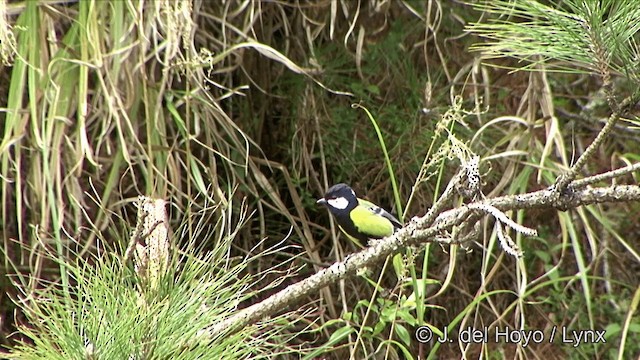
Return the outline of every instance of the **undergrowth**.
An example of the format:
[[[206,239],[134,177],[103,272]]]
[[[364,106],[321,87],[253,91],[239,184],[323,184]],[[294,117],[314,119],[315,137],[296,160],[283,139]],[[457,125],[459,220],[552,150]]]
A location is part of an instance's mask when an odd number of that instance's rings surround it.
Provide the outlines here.
[[[464,246],[442,247],[432,244],[406,250],[356,277],[333,285],[299,305],[300,311],[268,319],[229,338],[194,344],[186,340],[208,325],[359,250],[343,237],[316,201],[332,183],[348,182],[358,194],[403,217],[404,222],[429,211],[462,161],[478,154],[485,197],[529,192],[551,186],[589,146],[612,112],[612,104],[638,92],[637,37],[640,14],[633,0],[545,2],[525,1],[472,2],[348,1],[292,2],[91,1],[76,2],[0,2],[1,99],[0,188],[3,267],[0,344],[12,353],[33,358],[123,358],[149,348],[168,358],[207,356],[206,348],[217,349],[224,358],[491,358],[629,358],[640,354],[635,338],[640,334],[637,226],[638,204],[592,205],[561,212],[555,209],[521,210],[507,215],[539,232],[537,237],[512,236],[525,255],[517,259],[502,252],[491,221],[480,222],[478,238]],[[141,310],[135,298],[135,272],[120,260],[136,218],[131,204],[140,194],[168,200],[175,262],[156,307]],[[419,342],[415,331],[425,325],[436,335],[458,336],[465,329],[541,330],[547,340],[554,329],[606,330],[606,343],[568,344],[559,341],[528,344],[501,342]],[[631,107],[580,174],[596,174],[639,161],[637,108]],[[637,185],[637,172],[615,180]]]

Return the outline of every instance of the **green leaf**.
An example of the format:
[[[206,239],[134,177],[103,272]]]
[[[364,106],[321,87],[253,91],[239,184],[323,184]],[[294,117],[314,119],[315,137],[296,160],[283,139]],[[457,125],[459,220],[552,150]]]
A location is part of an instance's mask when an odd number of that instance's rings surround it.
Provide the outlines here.
[[[411,336],[410,332],[401,324],[395,324],[394,331],[398,337],[406,346],[410,346],[412,337]]]

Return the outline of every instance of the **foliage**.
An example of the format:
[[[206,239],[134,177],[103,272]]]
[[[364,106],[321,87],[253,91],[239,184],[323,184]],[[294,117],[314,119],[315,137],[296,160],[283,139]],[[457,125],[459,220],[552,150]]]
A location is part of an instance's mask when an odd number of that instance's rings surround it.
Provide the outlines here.
[[[239,333],[213,339],[206,330],[212,324],[223,319],[240,304],[255,295],[255,291],[250,289],[253,278],[245,273],[251,258],[240,260],[230,259],[226,250],[234,239],[235,229],[222,230],[225,219],[225,210],[207,207],[193,212],[190,224],[185,222],[176,232],[184,238],[190,236],[217,243],[217,250],[198,256],[203,247],[183,238],[189,244],[184,253],[173,252],[174,261],[155,289],[146,289],[132,268],[122,263],[122,258],[111,252],[100,253],[88,260],[78,257],[75,263],[67,262],[65,266],[71,283],[68,294],[56,284],[43,284],[42,288],[30,294],[23,294],[21,303],[29,322],[20,328],[24,338],[11,356],[20,359],[78,359],[159,358],[166,359],[237,358],[262,358],[264,354],[276,354],[284,350],[277,342],[279,336],[272,327],[291,327],[295,322],[283,325],[284,316],[276,317],[258,327],[249,327]],[[251,336],[256,330],[263,333],[260,337]],[[240,223],[231,226],[241,226],[244,220],[241,213]],[[214,214],[223,216],[216,220]]]
[[[638,7],[634,0],[421,2],[399,1],[242,2],[143,1],[0,2],[0,54],[5,64],[0,70],[0,118],[4,129],[0,143],[0,209],[4,281],[0,343],[25,357],[88,357],[91,346],[100,358],[125,358],[146,349],[165,358],[195,357],[207,347],[239,357],[414,358],[633,357],[640,353],[633,339],[639,334],[637,221],[638,204],[592,205],[567,211],[525,209],[509,215],[517,222],[538,229],[538,238],[513,237],[525,256],[517,260],[501,251],[491,221],[482,221],[478,242],[447,248],[430,245],[402,252],[381,265],[326,289],[301,307],[314,310],[263,322],[233,337],[202,344],[187,344],[186,336],[355,251],[314,201],[331,183],[348,182],[362,196],[403,215],[405,220],[427,213],[464,157],[479,154],[485,196],[523,193],[552,185],[593,140],[615,104],[638,93]],[[136,299],[134,273],[119,260],[133,224],[132,202],[140,194],[168,200],[178,259],[155,305],[141,309]],[[606,329],[607,344],[588,344],[575,348],[559,342],[529,345],[500,343],[419,343],[413,333],[422,324],[440,332],[446,325],[453,335],[466,328],[560,329]],[[592,175],[638,161],[637,117],[623,118],[582,172]],[[615,180],[637,184],[637,173]]]

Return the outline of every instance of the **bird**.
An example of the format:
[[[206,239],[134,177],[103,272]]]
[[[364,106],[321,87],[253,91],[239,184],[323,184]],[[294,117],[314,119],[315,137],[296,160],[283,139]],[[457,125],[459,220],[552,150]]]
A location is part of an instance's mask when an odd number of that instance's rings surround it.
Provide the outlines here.
[[[378,239],[392,235],[395,231],[403,226],[401,222],[388,212],[382,208],[368,201],[358,198],[352,188],[343,183],[339,183],[330,187],[323,197],[317,200],[317,204],[326,206],[337,222],[341,231],[357,244],[362,247],[361,242],[366,242],[370,239]]]

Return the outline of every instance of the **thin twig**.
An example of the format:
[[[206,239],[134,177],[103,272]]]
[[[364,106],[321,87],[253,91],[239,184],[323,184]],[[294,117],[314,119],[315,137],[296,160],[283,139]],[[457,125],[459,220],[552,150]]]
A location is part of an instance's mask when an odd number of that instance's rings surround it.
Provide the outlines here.
[[[640,169],[640,163],[636,163],[625,167],[610,171],[575,181],[571,184],[574,189],[582,188],[595,183],[619,177],[635,171]]]
[[[437,216],[442,210],[446,204],[454,195],[456,186],[461,183],[466,170],[462,167],[461,167],[449,183],[443,193],[436,202],[430,209],[424,217],[424,221],[428,224],[432,224],[435,220]]]
[[[578,173],[590,159],[603,142],[611,132],[616,123],[627,110],[629,106],[636,103],[638,98],[638,93],[635,94],[624,99],[620,106],[616,107],[603,128],[591,144],[587,148],[577,161],[567,172],[560,176],[556,182],[555,187],[556,192],[561,193],[565,191],[567,187],[576,177]]]

